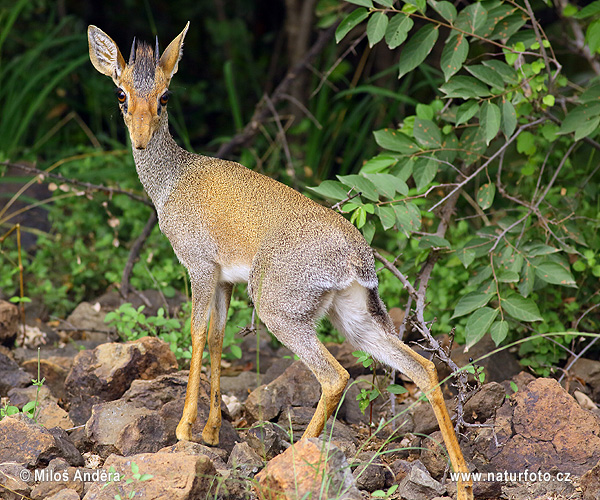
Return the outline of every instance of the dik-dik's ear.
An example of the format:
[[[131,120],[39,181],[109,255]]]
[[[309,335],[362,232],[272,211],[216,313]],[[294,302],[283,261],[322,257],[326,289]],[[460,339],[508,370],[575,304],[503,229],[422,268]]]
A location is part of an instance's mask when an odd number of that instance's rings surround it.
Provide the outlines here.
[[[165,75],[169,81],[177,71],[178,67],[178,63],[182,56],[183,44],[184,39],[190,24],[188,21],[184,29],[169,45],[165,50],[160,59],[159,64]]]
[[[107,34],[95,26],[91,25],[88,28],[89,55],[93,66],[101,73],[111,77],[117,86],[119,81],[125,66],[125,61],[116,44]]]

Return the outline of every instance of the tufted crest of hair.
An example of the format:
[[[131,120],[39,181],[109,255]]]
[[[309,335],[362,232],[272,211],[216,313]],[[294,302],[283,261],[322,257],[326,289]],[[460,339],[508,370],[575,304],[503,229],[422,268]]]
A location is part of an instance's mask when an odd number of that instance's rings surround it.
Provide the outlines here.
[[[152,92],[155,82],[157,64],[156,62],[157,58],[152,47],[145,42],[137,43],[135,54],[135,59],[132,68],[133,83],[137,92],[141,95],[147,95]]]

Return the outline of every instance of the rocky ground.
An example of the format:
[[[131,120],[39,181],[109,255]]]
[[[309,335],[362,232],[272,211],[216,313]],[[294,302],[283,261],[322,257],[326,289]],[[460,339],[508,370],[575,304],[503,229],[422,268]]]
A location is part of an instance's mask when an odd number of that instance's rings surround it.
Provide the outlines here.
[[[101,319],[115,301],[105,300],[97,304],[81,304],[68,320],[69,335],[40,324],[38,338],[43,341],[39,366],[45,381],[38,394],[40,404],[37,422],[22,413],[0,419],[0,499],[90,500],[131,498],[175,500],[213,498],[249,499],[304,498],[388,498],[412,500],[450,499],[456,496],[456,487],[448,477],[446,457],[433,413],[411,382],[404,381],[409,391],[395,400],[396,425],[377,426],[391,417],[390,400],[378,398],[363,416],[355,398],[362,388],[369,388],[374,375],[356,363],[349,345],[327,346],[351,374],[350,384],[336,419],[331,419],[321,438],[298,441],[313,412],[320,395],[319,385],[313,375],[285,349],[274,349],[266,336],[260,339],[260,370],[256,371],[256,336],[250,335],[242,343],[243,358],[234,364],[224,362],[222,382],[223,418],[219,447],[208,447],[196,442],[176,442],[175,429],[182,412],[188,373],[180,368],[168,345],[152,336],[128,343],[114,342],[110,335],[93,333],[106,327]],[[475,486],[476,499],[599,499],[600,489],[600,361],[580,359],[569,372],[565,384],[524,373],[510,352],[504,351],[484,361],[485,383],[473,392],[464,410],[469,423],[460,443],[471,470],[484,476]],[[37,390],[30,380],[38,377],[37,349],[0,347],[0,394],[4,403],[20,407],[35,399]],[[0,343],[12,345],[17,320],[14,307],[0,300]],[[203,378],[194,436],[199,440],[208,412],[209,381]],[[465,356],[458,347],[453,356],[460,366],[492,348],[483,341]],[[449,409],[455,405],[447,387]]]

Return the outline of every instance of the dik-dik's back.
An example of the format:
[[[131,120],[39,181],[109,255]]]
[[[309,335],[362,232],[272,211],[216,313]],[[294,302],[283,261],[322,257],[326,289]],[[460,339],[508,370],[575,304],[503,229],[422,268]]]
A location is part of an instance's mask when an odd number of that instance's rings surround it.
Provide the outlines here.
[[[97,70],[112,78],[117,87],[117,98],[130,135],[137,172],[157,211],[161,229],[168,237],[178,257],[188,270],[192,291],[192,358],[183,415],[175,433],[179,440],[189,440],[195,437],[192,427],[196,419],[203,350],[207,339],[211,360],[211,387],[210,410],[201,438],[210,445],[218,444],[221,420],[219,379],[223,337],[233,283],[248,281],[250,294],[260,318],[273,334],[308,366],[321,384],[322,395],[304,436],[318,436],[339,402],[349,377],[348,373],[325,348],[316,336],[315,327],[318,320],[327,313],[335,327],[360,349],[411,377],[431,400],[454,469],[461,472],[467,471],[438,383],[433,363],[419,356],[396,337],[392,322],[379,296],[372,252],[360,233],[341,216],[277,182],[234,163],[192,154],[180,148],[169,134],[167,108],[170,81],[178,66],[189,23],[160,56],[158,48],[134,42],[127,64],[113,39],[94,26],[88,28],[90,58]],[[472,499],[469,481],[458,481],[458,500]]]

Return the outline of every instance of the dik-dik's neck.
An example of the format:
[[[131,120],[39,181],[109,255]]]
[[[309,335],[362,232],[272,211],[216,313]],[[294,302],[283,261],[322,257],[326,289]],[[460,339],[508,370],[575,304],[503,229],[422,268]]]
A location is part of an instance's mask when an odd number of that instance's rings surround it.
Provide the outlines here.
[[[139,178],[145,190],[149,195],[159,215],[185,163],[185,158],[189,153],[178,146],[170,134],[168,127],[168,118],[165,111],[158,129],[145,149],[133,149],[133,156]]]

